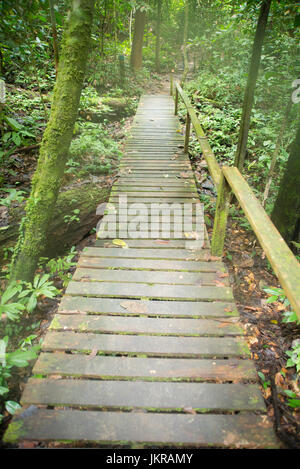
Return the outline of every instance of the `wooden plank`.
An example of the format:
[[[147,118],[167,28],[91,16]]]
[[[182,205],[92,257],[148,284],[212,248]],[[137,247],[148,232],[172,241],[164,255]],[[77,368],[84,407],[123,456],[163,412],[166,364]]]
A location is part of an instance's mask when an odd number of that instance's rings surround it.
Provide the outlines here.
[[[195,318],[199,317],[206,318],[226,318],[237,317],[238,313],[235,304],[232,302],[211,301],[213,302],[198,302],[178,301],[174,302],[166,301],[137,300],[133,299],[129,301],[124,301],[119,299],[103,298],[95,298],[91,297],[87,298],[80,296],[69,296],[65,295],[62,299],[59,308],[59,314],[72,314],[76,315],[82,312],[93,314],[130,315],[137,316],[141,315],[148,316],[186,317]]]
[[[128,298],[151,298],[175,300],[180,300],[187,299],[193,301],[200,300],[209,301],[213,300],[228,301],[233,301],[233,296],[231,288],[224,287],[204,286],[178,285],[170,285],[162,284],[158,285],[146,284],[120,283],[106,282],[79,282],[71,281],[68,285],[66,292],[67,295],[105,297]]]
[[[210,258],[209,252],[205,250],[201,250],[193,251],[195,250],[173,249],[174,250],[166,249],[139,249],[131,248],[125,249],[121,248],[117,250],[112,248],[105,248],[87,247],[82,252],[81,256],[86,257],[97,257],[101,258],[110,257],[139,259],[163,259],[186,260],[209,260]]]
[[[91,352],[96,349],[98,353],[112,354],[111,353],[157,356],[166,357],[172,356],[177,357],[211,358],[238,357],[244,358],[251,355],[243,338],[239,337],[181,337],[150,335],[137,335],[96,333],[56,332],[49,331],[46,335],[42,345],[42,351],[70,351]]]
[[[119,176],[118,183],[133,185],[131,184],[150,186],[154,186],[158,185],[165,186],[188,187],[195,188],[195,183],[194,178],[182,178],[167,176],[157,177],[152,180],[151,178],[147,177],[136,179],[132,177],[128,173],[128,175]]]
[[[69,376],[87,378],[116,379],[124,379],[128,380],[136,378],[154,381],[182,381],[195,382],[199,381],[236,382],[240,382],[257,381],[257,375],[255,367],[251,360],[234,358],[222,359],[167,358],[146,358],[128,357],[96,356],[90,357],[89,355],[79,354],[47,353],[41,352],[33,368],[33,375],[56,375],[64,377]]]
[[[26,386],[21,401],[22,405],[27,405],[76,406],[98,408],[141,408],[154,409],[184,411],[186,407],[191,408],[198,412],[219,411],[248,411],[265,412],[265,404],[258,386],[241,384],[187,383],[165,382],[102,381],[80,380],[65,380],[38,379],[30,378]]]
[[[26,418],[19,414],[19,420],[13,419],[17,424],[19,438],[28,440],[57,441],[61,440],[105,443],[110,442],[118,443],[123,445],[130,442],[146,443],[152,445],[158,443],[173,445],[208,447],[257,448],[277,448],[278,444],[275,439],[271,422],[264,416],[250,414],[234,415],[184,415],[180,414],[99,412],[94,411],[37,409],[34,413]],[[5,442],[10,443],[10,433],[8,429],[5,436]]]
[[[121,333],[119,332],[152,334],[190,336],[196,335],[203,336],[211,336],[244,335],[243,329],[236,324],[236,318],[224,318],[218,321],[211,319],[185,319],[163,318],[127,317],[100,316],[81,314],[56,314],[50,326],[50,330],[58,331],[60,330],[64,331],[68,330],[72,331],[83,332]]]
[[[139,198],[133,197],[127,197],[128,209],[133,208],[131,209],[135,208],[128,205],[139,204],[147,204],[147,206],[157,204],[157,205],[166,204],[170,204],[170,208],[172,204],[187,204],[191,205],[199,204],[199,200],[197,196],[193,198],[190,194],[188,197],[180,196],[169,197],[167,194],[161,194],[161,197],[143,196],[145,197],[140,196]],[[119,204],[119,196],[111,195],[109,199],[109,203],[115,204]],[[139,210],[141,208],[135,207]]]
[[[223,167],[224,174],[229,184],[247,217],[259,241],[271,264],[275,273],[279,280],[294,310],[300,319],[300,265],[296,258],[285,242],[276,228],[255,196],[247,183],[237,168],[231,167]]]
[[[154,248],[158,249],[162,248],[173,249],[182,248],[186,247],[186,242],[187,242],[186,238],[184,239],[173,239],[165,240],[149,238],[141,239],[129,239],[123,238],[123,241],[126,242],[127,246],[131,248]],[[94,247],[106,247],[117,248],[110,239],[97,239],[94,243]],[[204,247],[208,247],[207,245]]]
[[[126,195],[129,199],[134,197],[138,203],[141,197],[144,198],[157,198],[159,203],[163,202],[165,197],[170,198],[187,198],[191,199],[194,198],[198,198],[197,192],[187,191],[164,191],[162,190],[158,192],[152,191],[149,195],[147,191],[143,192],[139,191],[126,191],[122,196]],[[110,199],[114,199],[119,196],[119,191],[114,191],[110,192],[112,193]]]
[[[222,283],[227,286],[229,285],[228,279],[217,277],[215,273],[201,273],[179,272],[166,272],[144,271],[142,275],[140,271],[128,270],[122,270],[82,268],[78,267],[73,276],[73,280],[78,281],[90,281],[107,282],[111,281],[116,282],[125,282],[161,284],[192,285],[200,286],[201,285],[211,285],[215,286],[219,283]]]
[[[119,269],[146,270],[169,271],[179,271],[202,272],[214,272],[222,270],[223,263],[219,262],[207,262],[166,259],[167,260],[155,259],[140,259],[136,258],[133,263],[131,258],[121,258],[117,255],[116,258],[107,257],[109,258],[79,256],[78,265],[82,267]]]
[[[208,248],[208,245],[203,244],[204,233],[198,233],[195,235],[191,235],[188,240],[182,230],[173,231],[172,224],[169,231],[166,226],[164,229],[159,226],[155,227],[151,227],[149,222],[149,231],[145,224],[136,226],[135,225],[128,231],[128,225],[124,224],[118,225],[114,228],[110,230],[102,229],[102,226],[97,233],[97,238],[104,240],[108,243],[115,238],[120,239],[120,238],[125,239],[130,235],[132,240],[154,240],[158,239],[165,240],[184,240],[186,249],[197,249]],[[120,246],[110,246],[106,244],[104,246],[115,248],[120,248]],[[132,243],[132,248],[142,248],[143,246],[135,246]],[[152,247],[157,249],[157,246]]]

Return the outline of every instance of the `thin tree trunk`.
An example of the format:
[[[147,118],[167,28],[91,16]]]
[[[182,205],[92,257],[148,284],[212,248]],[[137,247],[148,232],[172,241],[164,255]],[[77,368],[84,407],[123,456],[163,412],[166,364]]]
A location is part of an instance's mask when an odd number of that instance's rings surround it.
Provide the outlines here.
[[[237,166],[241,170],[243,166],[246,154],[251,112],[254,99],[254,93],[261,57],[262,47],[269,13],[271,2],[273,0],[263,0],[261,6],[252,52],[252,56],[248,73],[248,78],[244,98],[242,114],[237,148],[235,157],[234,166]]]
[[[266,184],[262,202],[262,206],[264,207],[266,203],[268,196],[273,176],[277,159],[282,143],[283,138],[288,122],[289,116],[291,111],[292,103],[291,99],[289,99],[288,104],[285,111],[284,116],[279,132],[276,143],[276,145],[272,158]]]
[[[142,67],[142,53],[143,43],[144,31],[146,19],[146,14],[145,10],[137,9],[135,16],[134,33],[131,52],[130,63],[131,67],[134,72]]]
[[[283,177],[281,181],[279,191],[274,206],[271,217],[272,220],[283,237],[287,242],[299,240],[300,230],[300,193],[299,189],[300,185],[300,124],[298,127],[296,138],[292,146],[289,157]]]
[[[185,11],[184,26],[183,45],[183,52],[184,70],[183,75],[181,81],[181,86],[183,86],[187,76],[189,68],[188,62],[187,49],[187,41],[188,21],[189,7],[188,0],[185,0]]]
[[[47,243],[47,230],[51,221],[59,191],[61,186],[78,109],[80,96],[84,79],[90,39],[95,0],[73,0],[72,9],[69,16],[67,28],[64,36],[57,80],[55,85],[51,112],[49,121],[46,128],[41,145],[38,164],[33,178],[31,194],[26,205],[26,214],[21,224],[19,238],[14,254],[12,267],[11,280],[17,279],[31,281],[34,275],[38,260]]]
[[[132,22],[133,14],[133,10],[132,8],[130,12],[129,23],[129,39],[130,49],[132,46]]]
[[[115,66],[117,63],[117,24],[116,5],[116,0],[113,0],[113,8],[114,26],[114,58]]]
[[[53,0],[49,0],[50,15],[52,31],[53,44],[54,56],[55,63],[56,77],[57,77],[59,58],[58,45],[57,34],[56,21],[54,8],[54,4]]]
[[[155,60],[156,66],[156,70],[159,74],[160,70],[160,42],[161,22],[161,16],[162,0],[157,0],[157,22],[156,41]]]

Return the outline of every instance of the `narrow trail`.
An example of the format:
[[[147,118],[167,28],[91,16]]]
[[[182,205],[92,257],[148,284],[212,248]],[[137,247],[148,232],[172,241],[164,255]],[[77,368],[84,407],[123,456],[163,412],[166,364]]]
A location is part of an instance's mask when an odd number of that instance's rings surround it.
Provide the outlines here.
[[[98,230],[98,238],[93,247],[86,248],[79,259],[77,268],[42,345],[42,350],[21,398],[23,408],[13,419],[4,437],[7,444],[29,439],[39,442],[67,442],[72,445],[94,443],[105,446],[134,446],[260,448],[278,447],[258,384],[255,367],[244,339],[226,269],[219,259],[212,258],[190,162],[183,149],[183,142],[172,99],[165,88],[165,94],[144,95],[141,99],[121,163],[119,180],[114,184],[110,198],[111,205]],[[162,213],[159,204],[165,204],[166,213]]]

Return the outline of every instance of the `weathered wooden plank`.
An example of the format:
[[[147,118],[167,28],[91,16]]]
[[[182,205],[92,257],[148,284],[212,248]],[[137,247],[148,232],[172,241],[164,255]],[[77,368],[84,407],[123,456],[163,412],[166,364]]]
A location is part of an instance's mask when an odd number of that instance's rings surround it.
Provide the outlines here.
[[[218,411],[248,411],[265,412],[265,404],[258,386],[249,384],[239,384],[189,383],[163,382],[102,381],[86,380],[65,380],[38,379],[30,378],[22,396],[22,405],[26,405],[77,406],[97,408],[147,408],[152,410],[157,409],[175,409],[182,412],[186,407],[191,408],[198,412]]]
[[[100,228],[97,232],[97,238],[104,240],[108,243],[114,239],[126,238],[130,235],[132,240],[154,240],[158,239],[165,240],[184,240],[186,249],[197,249],[208,248],[208,245],[203,244],[204,233],[197,233],[197,235],[192,235],[187,239],[183,231],[178,229],[174,232],[172,224],[169,229],[158,226],[151,227],[150,222],[148,230],[145,223],[143,226],[137,225],[129,226],[124,223],[123,225],[118,225],[114,228],[109,230]],[[120,246],[105,244],[105,246],[113,248],[120,248]],[[143,248],[142,245],[136,247],[133,242],[130,247],[135,248]],[[152,247],[157,249],[157,245]],[[151,248],[151,246],[144,246],[145,247]],[[162,244],[159,248],[163,248]],[[96,242],[94,246],[97,246]]]
[[[197,192],[187,191],[158,191],[160,192],[151,191],[151,197],[148,192],[134,191],[128,191],[123,194],[122,192],[122,196],[126,195],[128,199],[135,198],[138,203],[140,198],[157,198],[159,203],[165,199],[163,198],[187,198],[189,199],[198,198]],[[119,196],[119,192],[114,190],[111,193],[110,199],[112,200]]]
[[[42,351],[70,351],[91,352],[95,350],[99,353],[112,353],[142,355],[157,356],[166,357],[170,356],[177,357],[221,358],[228,357],[240,357],[244,358],[250,356],[249,350],[243,338],[239,337],[182,337],[149,335],[139,335],[92,333],[61,332],[49,331],[46,335],[42,345]]]
[[[164,186],[154,185],[154,183],[150,186],[143,186],[142,184],[138,185],[133,182],[132,185],[125,184],[123,183],[119,185],[114,185],[112,189],[112,194],[118,194],[121,192],[130,192],[130,191],[146,193],[156,192],[165,193],[176,191],[177,194],[197,194],[195,188],[189,187],[182,187],[181,185],[174,188],[174,187],[168,185]]]
[[[159,249],[163,247],[165,248],[172,249],[182,248],[186,247],[186,239],[171,239],[167,240],[155,239],[147,237],[143,239],[123,239],[124,242],[126,242],[127,246],[131,248],[155,248]],[[94,243],[94,247],[117,247],[113,244],[111,239],[97,239]],[[208,248],[208,245],[203,246]]]
[[[82,251],[82,257],[97,257],[102,258],[109,257],[141,259],[163,259],[186,260],[209,260],[210,256],[206,250],[198,250],[196,251],[190,250],[172,249],[174,250],[166,249],[139,249],[131,248],[125,249],[121,248],[117,250],[112,248],[99,248],[89,247]]]
[[[61,301],[59,309],[60,314],[76,314],[83,312],[93,314],[132,315],[136,316],[140,315],[178,317],[204,317],[227,318],[239,316],[234,302],[221,302],[217,301],[207,302],[198,302],[178,301],[174,302],[166,301],[137,300],[133,299],[129,301],[124,301],[119,299],[86,297],[78,296],[69,296],[65,295]]]
[[[82,268],[77,268],[73,276],[73,280],[78,281],[96,281],[100,282],[104,281],[123,282],[162,284],[191,285],[201,286],[202,285],[211,285],[215,286],[219,283],[223,283],[225,287],[229,285],[228,279],[219,277],[214,273],[201,273],[179,272],[166,272],[144,271],[142,275],[140,271],[128,270],[122,270]]]
[[[130,204],[166,204],[166,203],[171,205],[174,204],[190,204],[191,206],[194,204],[199,203],[198,197],[193,197],[192,195],[184,196],[186,195],[170,197],[166,194],[161,194],[160,197],[145,196],[135,197],[127,196],[127,202],[129,210],[130,208]],[[119,196],[110,195],[109,202],[113,204],[119,203]],[[137,209],[140,210],[140,208]]]
[[[180,380],[192,382],[197,381],[240,382],[257,381],[257,375],[256,370],[251,360],[234,358],[222,359],[167,358],[147,358],[127,357],[95,356],[91,357],[83,354],[73,354],[51,353],[42,352],[39,356],[33,368],[33,374],[68,376],[87,378],[116,379],[127,379],[142,378],[146,380],[176,381]]]
[[[68,285],[66,292],[69,295],[74,295],[125,298],[151,298],[177,300],[187,299],[192,301],[201,300],[209,301],[213,300],[228,301],[233,301],[233,296],[231,288],[224,287],[204,286],[178,285],[170,285],[162,284],[158,285],[146,284],[122,283],[104,282],[79,282],[71,281]]]
[[[220,262],[207,262],[166,259],[165,260],[159,259],[140,259],[136,258],[133,263],[131,258],[121,258],[117,256],[115,258],[109,257],[108,258],[80,256],[77,264],[82,267],[102,268],[121,269],[145,270],[170,271],[210,272],[222,271],[223,264]]]
[[[156,177],[152,179],[153,178],[146,177],[137,179],[133,177],[129,174],[121,176],[118,180],[119,183],[131,184],[148,186],[152,186],[161,185],[166,187],[171,186],[181,187],[184,186],[188,187],[195,188],[195,183],[193,178],[185,178],[171,177],[166,173],[167,176]]]
[[[158,334],[188,336],[194,335],[205,336],[212,336],[243,335],[244,333],[242,328],[236,324],[236,318],[224,318],[218,321],[210,319],[184,319],[162,318],[128,317],[116,316],[118,317],[80,314],[56,314],[49,328],[56,331],[65,330],[90,332],[117,333],[123,332],[130,333]]]
[[[91,442],[112,442],[124,444],[131,442],[147,443],[152,445],[156,443],[160,443],[172,445],[197,446],[203,447],[208,446],[239,448],[275,448],[279,446],[275,439],[271,422],[264,416],[259,416],[251,414],[233,415],[190,415],[151,413],[128,413],[69,410],[55,410],[37,409],[34,413],[26,418],[19,414],[19,419],[15,418],[18,430],[13,432],[15,442],[16,434],[22,439],[31,440],[61,440]],[[6,431],[5,442],[10,443],[10,432]]]

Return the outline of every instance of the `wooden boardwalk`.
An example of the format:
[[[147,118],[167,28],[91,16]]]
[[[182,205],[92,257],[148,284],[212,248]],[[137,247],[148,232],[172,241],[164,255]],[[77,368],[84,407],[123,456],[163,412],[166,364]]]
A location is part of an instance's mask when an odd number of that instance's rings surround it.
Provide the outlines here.
[[[183,138],[179,132],[179,121],[174,115],[173,99],[166,95],[148,95],[141,99],[120,169],[120,178],[113,188],[110,199],[115,208],[105,220],[117,222],[117,232],[111,232],[112,239],[98,239],[93,247],[86,248],[80,257],[76,271],[43,342],[42,349],[21,399],[23,408],[13,419],[5,435],[4,441],[14,443],[23,440],[67,442],[72,445],[94,443],[105,447],[128,446],[263,448],[278,447],[257,380],[257,374],[240,326],[226,270],[222,262],[211,258],[204,224],[194,230],[179,232],[182,219],[177,213],[171,216],[170,233],[160,232],[161,213],[157,215],[149,233],[149,214],[140,226],[141,238],[135,239],[124,231],[137,214],[124,210],[123,199],[126,194],[128,205],[142,202],[147,209],[152,203],[200,204],[189,160],[183,149]],[[194,211],[185,213],[188,220],[195,221]],[[99,232],[105,229],[103,220]],[[201,248],[202,235],[206,241]]]

